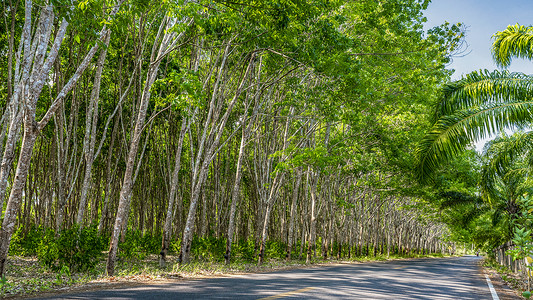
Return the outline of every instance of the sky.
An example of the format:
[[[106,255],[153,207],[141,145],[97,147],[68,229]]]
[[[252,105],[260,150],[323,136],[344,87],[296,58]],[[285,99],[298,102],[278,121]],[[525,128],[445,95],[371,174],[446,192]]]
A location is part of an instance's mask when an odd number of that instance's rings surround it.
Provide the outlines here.
[[[479,69],[484,69],[493,70],[498,67],[493,63],[490,50],[492,43],[492,35],[498,31],[502,31],[509,25],[513,25],[517,23],[521,25],[533,25],[533,0],[432,0],[424,15],[428,18],[426,29],[443,23],[447,21],[452,24],[460,22],[464,24],[467,30],[465,39],[468,45],[466,52],[464,57],[454,57],[452,62],[449,68],[456,70],[452,78],[459,79],[463,75]],[[514,59],[509,70],[531,74],[533,73],[533,62],[518,59]]]
[[[517,24],[528,26],[533,24],[533,0],[432,0],[424,14],[428,20],[425,27],[428,29],[441,24],[447,21],[451,24],[462,23],[466,26],[465,40],[468,45],[462,56],[454,57],[448,68],[456,70],[451,79],[456,80],[473,71],[483,69],[494,70],[498,68],[493,61],[491,55],[492,35],[499,31],[503,31],[509,25]],[[533,74],[533,61],[518,59],[513,59],[508,71]],[[476,142],[476,150],[480,153],[486,140]]]

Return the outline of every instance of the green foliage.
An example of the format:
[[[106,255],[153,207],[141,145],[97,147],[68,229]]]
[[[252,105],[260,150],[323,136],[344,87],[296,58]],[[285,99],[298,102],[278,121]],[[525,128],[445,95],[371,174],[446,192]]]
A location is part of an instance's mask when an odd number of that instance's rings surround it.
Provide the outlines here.
[[[522,296],[526,298],[527,299],[529,299],[532,295],[533,294],[529,291],[524,291],[522,294]]]
[[[247,261],[254,261],[255,257],[255,243],[253,239],[246,239],[248,240],[240,239],[237,244],[236,242],[232,247],[233,251],[233,257],[239,259],[241,259]]]
[[[511,256],[515,260],[521,260],[533,253],[533,246],[531,237],[532,231],[525,228],[515,228],[514,232],[514,236],[512,240],[515,246],[513,249],[507,250],[507,254]]]
[[[266,246],[265,253],[266,257],[268,258],[281,259],[285,258],[287,245],[284,243],[277,241],[268,241]]]
[[[194,236],[191,248],[191,256],[195,258],[197,261],[206,262],[220,262],[224,261],[224,255],[226,251],[226,239],[222,238],[217,238],[212,236],[206,237],[202,237]],[[251,239],[242,239],[236,242],[232,246],[232,260],[236,261],[253,262],[257,260],[258,249],[254,239],[250,238]],[[265,255],[267,258],[278,259],[284,259],[286,255],[287,244],[277,241],[267,241],[265,251]],[[179,253],[180,243],[179,242],[172,242],[170,247],[175,253]],[[294,247],[292,255],[294,258],[298,255],[296,247]]]
[[[0,291],[4,289],[4,287],[8,285],[9,284],[6,277],[3,274],[0,278]]]
[[[492,48],[492,52],[494,60],[500,67],[508,67],[511,63],[512,57],[517,57],[531,60],[533,57],[533,53],[531,50],[533,46],[533,27],[516,24],[514,25],[509,25],[504,31],[498,32],[493,35],[494,42]]]
[[[176,239],[178,240],[171,241],[169,245],[170,251],[174,253],[179,253],[181,248],[182,240],[180,239]]]
[[[18,228],[12,236],[9,252],[14,255],[28,256],[32,256],[37,254],[37,250],[45,231],[42,227],[37,227],[33,225],[25,233],[25,229],[21,226]]]
[[[125,259],[144,259],[146,256],[146,254],[157,254],[161,251],[162,235],[160,234],[152,235],[151,233],[147,233],[143,234],[140,230],[129,230],[126,234],[123,242],[119,244],[119,249],[118,256]]]
[[[522,260],[526,257],[533,255],[533,240],[532,236],[533,232],[531,228],[533,224],[533,215],[531,214],[533,211],[533,201],[528,197],[523,197],[517,202],[520,206],[520,213],[513,220],[513,228],[514,228],[512,240],[514,247],[506,252],[515,260]],[[529,265],[530,270],[533,270],[533,266]]]
[[[225,253],[226,247],[225,239],[213,237],[213,236],[204,237],[200,237],[194,236],[191,246],[191,252],[192,256],[201,261],[221,261],[224,259],[223,254]]]
[[[63,283],[63,276],[65,276],[70,279],[71,278],[71,274],[70,270],[68,266],[64,265],[59,271],[56,276],[56,280],[54,283],[57,285],[59,285]]]
[[[201,100],[206,98],[205,97],[203,88],[197,72],[194,72],[180,69],[180,67],[176,65],[175,69],[171,70],[165,78],[157,80],[152,87],[153,92],[165,92],[166,96],[165,98],[155,98],[156,106],[163,107],[170,104],[177,109],[182,111],[187,107],[201,107],[202,105]]]
[[[442,163],[450,160],[464,151],[471,142],[486,138],[493,134],[497,133],[504,129],[514,126],[524,126],[531,120],[530,111],[533,107],[533,101],[520,99],[506,102],[507,103],[490,103],[484,106],[480,106],[454,112],[454,114],[444,116],[439,119],[421,142],[417,152],[418,162],[418,172],[420,180],[429,180],[435,171]]]
[[[51,230],[46,230],[37,248],[37,257],[41,263],[55,271],[63,270],[67,270],[76,272],[81,271],[89,271],[93,270],[98,262],[106,243],[105,239],[99,236],[95,225],[80,229],[76,226],[61,231],[57,234]]]

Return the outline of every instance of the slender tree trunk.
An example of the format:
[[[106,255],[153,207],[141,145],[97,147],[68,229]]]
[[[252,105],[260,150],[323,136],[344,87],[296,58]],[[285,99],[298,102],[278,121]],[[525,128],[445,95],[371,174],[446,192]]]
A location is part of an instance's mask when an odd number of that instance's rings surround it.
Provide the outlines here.
[[[163,233],[162,242],[162,249],[160,253],[163,267],[166,261],[166,255],[167,255],[170,242],[170,238],[172,230],[172,224],[174,213],[174,203],[176,198],[178,185],[179,176],[179,172],[181,167],[181,154],[182,150],[183,142],[185,138],[185,134],[190,126],[192,120],[194,117],[193,115],[189,120],[183,118],[180,133],[177,148],[175,156],[175,162],[171,182],[169,198],[167,211]]]
[[[242,130],[242,134],[237,161],[235,180],[234,185],[232,191],[232,198],[229,218],[230,216],[227,234],[226,246],[225,263],[229,264],[231,260],[231,250],[234,232],[235,222],[235,217],[239,195],[240,188],[241,172],[242,164],[244,153],[246,143],[247,135],[245,124],[243,124]]]
[[[315,182],[310,182],[311,207],[310,214],[310,235],[308,248],[306,260],[306,263],[309,263],[311,258],[311,254],[314,253],[316,244],[316,184],[317,179]],[[311,179],[310,170],[308,172],[308,177],[310,181]]]
[[[94,158],[97,130],[98,115],[98,108],[101,80],[105,60],[110,40],[110,34],[108,33],[104,39],[103,43],[104,45],[96,63],[96,69],[94,81],[90,99],[88,113],[86,117],[84,147],[83,151],[85,158],[85,172],[82,186],[78,211],[76,219],[76,223],[81,227],[83,224],[83,220],[87,205],[87,199],[92,180],[92,170]]]
[[[128,216],[130,207],[131,194],[133,183],[133,175],[134,167],[144,125],[151,93],[150,90],[156,79],[161,61],[166,54],[169,48],[176,43],[179,38],[183,36],[183,32],[176,38],[176,32],[171,31],[174,22],[170,20],[166,17],[160,26],[159,31],[153,46],[149,69],[146,76],[146,80],[139,105],[133,136],[130,145],[126,165],[123,182],[119,198],[119,205],[117,211],[114,228],[112,233],[106,269],[109,276],[113,276],[118,246],[118,241]]]
[[[112,172],[111,166],[113,150],[118,129],[119,122],[118,117],[114,125],[109,148],[108,153],[107,161],[106,182],[104,201],[101,212],[101,214],[98,226],[98,233],[102,234],[104,227],[104,223],[107,217],[110,196],[111,192],[111,188],[114,176],[111,175],[116,172],[120,156],[119,154],[113,168],[114,172]]]
[[[265,258],[266,241],[267,241],[270,216],[274,205],[277,198],[277,191],[279,187],[283,183],[284,173],[278,172],[272,184],[272,185],[267,202],[263,225],[262,236],[260,247],[258,264],[260,265],[264,262]]]
[[[38,133],[36,131],[34,126],[32,126],[32,120],[30,116],[27,116],[25,122],[24,135],[14,180],[6,210],[0,232],[0,275],[4,277],[5,271],[5,265],[10,243],[11,237],[15,229],[17,215],[19,211],[22,200],[22,195],[29,169],[33,147]]]
[[[193,188],[188,215],[185,226],[180,254],[180,262],[185,264],[189,262],[190,249],[193,237],[194,221],[196,213],[197,204],[204,182],[207,177],[210,165],[214,157],[215,151],[218,147],[226,124],[235,104],[243,90],[253,63],[255,55],[253,52],[251,55],[245,71],[241,78],[240,84],[235,92],[234,97],[228,105],[224,114],[221,119],[219,124],[213,124],[217,127],[211,131],[211,136],[215,135],[212,140],[213,141],[206,151],[198,177],[196,182],[193,181]],[[229,54],[229,49],[232,41],[229,41],[225,50],[224,56],[221,68],[221,73],[224,68],[225,62]],[[219,89],[215,86],[211,103],[214,104],[214,99],[216,96],[215,91]],[[219,83],[220,75],[220,71],[216,82]],[[215,115],[220,112],[217,108]],[[217,120],[215,116],[213,120]],[[205,121],[209,121],[209,118]]]
[[[289,261],[291,260],[292,246],[293,248],[294,230],[295,220],[297,212],[298,195],[301,182],[301,175],[298,169],[296,172],[296,182],[294,186],[291,208],[290,212],[290,216],[288,232],[288,238],[287,249],[286,260]]]

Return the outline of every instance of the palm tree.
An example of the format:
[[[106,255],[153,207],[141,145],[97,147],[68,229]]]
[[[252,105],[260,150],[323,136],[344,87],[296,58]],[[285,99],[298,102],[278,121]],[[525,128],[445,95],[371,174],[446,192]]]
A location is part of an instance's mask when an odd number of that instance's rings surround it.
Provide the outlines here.
[[[522,213],[528,211],[523,200],[533,194],[532,182],[529,177],[533,160],[532,141],[533,133],[517,132],[511,136],[501,135],[486,144],[481,159],[482,164],[477,181],[478,191],[473,193],[466,188],[456,184],[448,185],[441,183],[436,186],[445,188],[439,195],[440,201],[439,210],[442,214],[443,220],[458,233],[469,232],[464,236],[479,247],[489,249],[493,246],[497,246],[513,237],[514,230],[519,223],[524,221]],[[453,174],[461,182],[465,180],[456,174],[458,169],[457,161],[455,158],[447,172]],[[443,177],[443,174],[439,174],[439,178]]]
[[[509,234],[512,234],[514,223],[520,216],[521,211],[525,208],[520,204],[523,198],[532,194],[532,185],[529,179],[529,175],[532,169],[533,157],[532,144],[533,132],[524,133],[518,132],[510,136],[503,134],[499,136],[485,145],[483,157],[483,165],[481,170],[480,191],[481,197],[494,208],[499,208],[500,212],[504,212]]]
[[[417,150],[417,165],[416,172],[419,178],[423,181],[429,180],[437,168],[466,149],[468,145],[510,128],[528,128],[533,121],[533,76],[520,73],[511,73],[507,71],[485,71],[473,72],[454,82],[447,84],[443,87],[441,100],[436,104],[433,126],[421,142]],[[495,33],[492,49],[493,59],[500,67],[509,67],[513,56],[533,60],[533,27],[517,25],[509,25],[505,31]]]

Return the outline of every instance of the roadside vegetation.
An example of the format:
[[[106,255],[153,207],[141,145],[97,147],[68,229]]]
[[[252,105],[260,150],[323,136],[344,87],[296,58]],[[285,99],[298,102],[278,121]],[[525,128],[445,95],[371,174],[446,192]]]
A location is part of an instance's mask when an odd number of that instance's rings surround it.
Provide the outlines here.
[[[2,1],[3,29],[0,33],[0,219],[0,290],[4,295],[127,276],[168,276],[201,270],[264,270],[275,266],[327,261],[456,253],[457,243],[472,245],[487,252],[520,234],[521,245],[528,245],[530,219],[529,158],[530,76],[499,71],[474,73],[457,82],[449,82],[452,71],[445,69],[452,56],[463,51],[463,25],[446,23],[425,31],[423,13],[430,1],[421,0],[307,1],[282,0],[262,1],[148,1],[144,0],[50,1]],[[516,25],[495,36],[495,59],[505,67],[513,56],[528,57],[530,29]],[[507,128],[523,130],[492,141],[482,156],[469,149],[472,141]]]
[[[161,265],[159,253],[161,237],[142,236],[137,233],[128,234],[120,250],[121,255],[117,261],[115,276],[106,276],[106,259],[105,243],[91,243],[69,252],[58,250],[53,256],[50,249],[66,249],[80,241],[67,241],[60,239],[53,243],[40,238],[41,230],[33,228],[33,238],[26,238],[24,244],[14,241],[8,263],[14,267],[7,270],[5,279],[0,284],[0,295],[4,298],[24,295],[28,296],[44,293],[57,293],[109,287],[119,285],[166,282],[170,281],[214,277],[235,274],[253,273],[314,266],[344,262],[363,262],[424,257],[443,257],[441,253],[423,254],[415,251],[400,254],[395,251],[388,253],[377,252],[376,257],[372,250],[357,256],[350,255],[345,251],[338,253],[335,246],[328,250],[334,256],[327,258],[319,256],[309,261],[295,253],[292,260],[288,261],[285,257],[285,245],[269,244],[269,258],[261,265],[257,265],[257,256],[253,257],[254,249],[253,242],[240,241],[236,244],[234,260],[229,264],[225,263],[224,257],[220,256],[220,249],[225,246],[224,241],[194,239],[193,244],[194,253],[190,264],[179,264],[178,257],[179,251],[173,250],[169,252],[164,266]],[[82,236],[91,236],[91,229],[83,229]],[[79,253],[86,253],[80,261]],[[62,247],[57,247],[65,242],[69,244]]]
[[[494,71],[482,70],[466,75],[460,80],[444,85],[442,97],[437,103],[432,125],[417,149],[418,160],[417,173],[420,181],[436,184],[441,190],[443,197],[441,204],[454,240],[473,244],[476,248],[487,252],[489,259],[487,263],[493,266],[499,261],[507,264],[503,267],[496,267],[513,287],[521,289],[525,295],[530,295],[531,285],[527,273],[532,267],[525,264],[525,259],[533,256],[532,236],[533,232],[533,183],[531,179],[533,148],[531,125],[533,121],[533,95],[531,75],[498,70]],[[532,59],[533,27],[516,24],[494,34],[492,50],[494,61],[502,68],[508,67],[514,57]],[[486,144],[481,155],[471,150],[472,143],[491,136],[496,136]],[[521,272],[523,276],[518,275],[510,276],[505,267],[515,272]],[[517,263],[509,263],[508,256]]]

